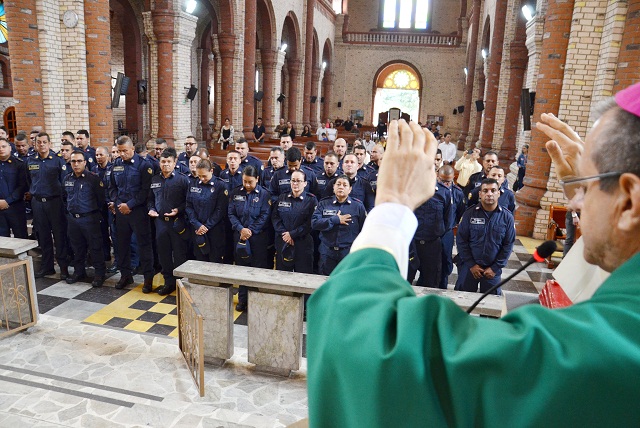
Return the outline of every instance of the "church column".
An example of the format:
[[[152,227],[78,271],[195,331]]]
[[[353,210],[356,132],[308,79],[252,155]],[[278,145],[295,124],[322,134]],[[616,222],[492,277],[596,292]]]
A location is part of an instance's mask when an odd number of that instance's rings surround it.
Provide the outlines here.
[[[210,63],[209,56],[211,52],[209,48],[205,49],[199,47],[197,51],[200,58],[200,85],[199,83],[200,90],[199,94],[200,102],[200,117],[199,126],[201,133],[201,140],[208,141],[210,137],[210,133],[208,121],[209,119],[209,93],[208,89],[209,85],[209,71]]]
[[[287,120],[291,122],[294,127],[298,127],[298,113],[297,108],[299,80],[301,68],[301,61],[297,59],[288,60],[289,87],[288,108],[288,116]]]
[[[484,70],[484,64],[482,63],[477,67],[476,72],[477,80],[476,85],[478,89],[477,95],[480,100],[484,97],[485,88],[485,84],[486,80]],[[484,111],[477,111],[476,109],[474,132],[472,138],[472,144],[475,148],[475,143],[479,140],[480,136],[480,131],[482,124],[483,115]],[[472,104],[475,109],[475,101]]]
[[[262,102],[262,110],[263,124],[269,136],[275,126],[276,120],[274,116],[275,88],[274,87],[275,79],[276,59],[277,51],[266,49],[261,49],[261,58],[263,74],[263,88],[264,96]]]
[[[158,126],[157,137],[164,138],[170,146],[173,146],[174,137],[173,132],[173,53],[174,27],[174,12],[168,5],[166,9],[156,9],[152,11],[153,27],[157,45],[157,72]]]
[[[315,102],[310,104],[310,122],[308,122],[313,130],[318,127],[318,105],[320,101],[319,93],[319,89],[320,75],[321,71],[320,67],[316,67],[314,66],[312,71],[311,90],[311,96],[317,97]]]
[[[273,94],[274,96],[275,101],[279,95],[279,94],[283,92],[284,85],[283,78],[283,69],[284,67],[286,54],[279,50],[276,53],[275,60],[276,62],[274,72],[275,85]],[[272,105],[274,106],[274,120],[272,123],[272,129],[268,131],[271,132],[279,122],[280,118],[284,117],[284,107],[283,102],[272,101]]]
[[[330,120],[331,97],[332,83],[332,71],[325,69],[324,74],[323,82],[324,94],[324,102],[322,112],[322,117],[320,118],[321,122],[326,120]]]
[[[474,71],[476,67],[477,52],[479,28],[479,24],[481,9],[481,0],[473,0],[472,11],[472,25],[469,45],[468,46],[468,56],[467,71],[465,91],[464,108],[462,130],[461,134],[458,140],[458,150],[464,150],[469,133],[474,83],[475,76]]]
[[[234,86],[233,69],[233,65],[235,53],[235,35],[226,33],[222,33],[218,35],[219,48],[221,59],[221,120],[218,125],[220,129],[224,124],[225,118],[229,117],[233,125],[233,92]]]
[[[245,138],[251,140],[255,140],[252,131],[254,124],[254,108],[255,102],[254,98],[255,86],[256,53],[256,28],[257,0],[245,0],[245,18],[244,41],[244,68],[243,97],[243,130]]]
[[[303,113],[302,122],[303,124],[309,124],[313,117],[311,114],[310,96],[314,95],[312,78],[314,69],[317,64],[313,64],[313,36],[314,20],[315,0],[307,0],[305,37],[305,58],[304,81]]]
[[[485,102],[484,120],[482,124],[482,136],[481,138],[483,150],[490,150],[492,147],[494,132],[495,120],[498,97],[500,78],[500,69],[502,61],[502,57],[508,0],[497,0],[496,5],[496,12],[493,24],[492,22],[493,33],[490,46],[490,52],[488,60],[489,64],[485,92],[486,93]]]
[[[536,101],[532,123],[539,122],[541,113],[549,113],[558,114],[564,75],[564,69],[573,13],[574,0],[549,0],[544,27],[545,38],[543,38],[536,95]],[[520,208],[516,212],[516,228],[519,235],[531,236],[534,229],[536,214],[540,206],[540,201],[546,191],[551,165],[551,160],[545,148],[545,144],[548,138],[545,134],[533,128],[529,152],[525,185],[515,196]]]

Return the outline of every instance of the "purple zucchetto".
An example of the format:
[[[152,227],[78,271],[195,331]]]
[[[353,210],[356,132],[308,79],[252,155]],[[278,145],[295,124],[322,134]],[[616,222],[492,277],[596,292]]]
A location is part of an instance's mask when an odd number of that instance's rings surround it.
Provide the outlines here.
[[[637,83],[622,90],[615,95],[615,99],[618,106],[624,110],[640,118],[640,83]]]

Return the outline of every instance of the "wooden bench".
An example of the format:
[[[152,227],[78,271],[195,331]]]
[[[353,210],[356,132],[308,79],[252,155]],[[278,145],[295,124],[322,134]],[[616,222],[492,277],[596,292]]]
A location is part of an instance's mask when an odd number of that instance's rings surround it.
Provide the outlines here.
[[[288,376],[292,370],[299,370],[302,353],[304,294],[311,294],[327,280],[324,276],[203,262],[190,260],[175,269],[174,274],[179,277],[204,317],[204,361],[213,364],[222,364],[233,355],[234,349],[233,329],[234,325],[233,295],[232,284],[241,284],[249,287],[248,334],[248,361],[256,365],[256,369],[279,375]],[[413,287],[417,295],[435,294],[449,298],[464,310],[472,305],[481,294],[447,290]],[[472,313],[496,318],[501,316],[503,301],[502,296],[488,296]]]

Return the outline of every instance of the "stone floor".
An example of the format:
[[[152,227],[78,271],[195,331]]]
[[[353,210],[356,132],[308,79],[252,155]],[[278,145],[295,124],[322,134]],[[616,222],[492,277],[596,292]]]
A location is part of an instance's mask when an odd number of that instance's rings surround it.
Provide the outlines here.
[[[286,378],[259,374],[247,360],[247,338],[246,313],[235,313],[234,340],[236,347],[233,359],[221,367],[205,367],[205,397],[200,397],[178,348],[174,295],[165,297],[141,292],[142,277],[137,276],[134,287],[123,290],[114,289],[118,275],[109,278],[102,288],[94,289],[87,283],[66,284],[55,275],[36,280],[41,318],[35,327],[0,341],[0,427],[138,427],[284,427],[307,416],[306,376],[306,359],[303,358],[301,370]],[[545,264],[535,264],[517,276],[503,289],[536,293],[551,276]],[[520,237],[503,273],[504,278],[527,261],[537,242]],[[448,281],[451,289],[456,278],[455,269]],[[155,285],[159,285],[162,279],[156,276]]]

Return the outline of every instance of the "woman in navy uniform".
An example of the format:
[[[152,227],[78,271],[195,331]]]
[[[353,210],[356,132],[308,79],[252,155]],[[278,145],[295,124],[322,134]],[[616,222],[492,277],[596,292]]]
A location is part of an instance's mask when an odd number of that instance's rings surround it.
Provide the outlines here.
[[[312,228],[320,231],[319,264],[319,274],[329,275],[338,264],[348,253],[353,242],[361,230],[366,216],[366,211],[363,203],[348,196],[351,190],[351,183],[347,175],[340,175],[333,184],[334,195],[321,200],[312,217]]]
[[[242,173],[243,185],[232,190],[230,197],[228,210],[229,218],[232,226],[234,242],[236,246],[235,260],[237,265],[261,268],[273,268],[272,263],[269,263],[267,248],[269,244],[269,238],[266,232],[271,212],[271,196],[269,192],[258,184],[259,172],[251,165],[245,167]],[[246,311],[248,292],[246,286],[241,286],[238,295],[237,311]]]
[[[313,273],[313,253],[314,247],[311,235],[311,220],[317,204],[317,198],[312,194],[304,192],[307,184],[305,171],[298,170],[293,172],[290,182],[292,191],[280,195],[273,210],[272,221],[276,233],[275,240],[275,245],[277,253],[276,262],[276,269],[281,270],[305,273]]]
[[[226,183],[214,175],[214,168],[211,161],[203,159],[196,165],[197,182],[191,184],[187,196],[186,211],[189,222],[196,236],[204,237],[195,241],[195,255],[198,260],[222,263],[225,250],[225,233],[224,220],[227,215],[228,203],[228,193]]]
[[[24,195],[27,189],[27,180],[25,164],[21,159],[12,156],[10,143],[5,139],[0,137],[0,236],[9,237],[12,231],[15,238],[27,239],[27,224],[24,200]]]

